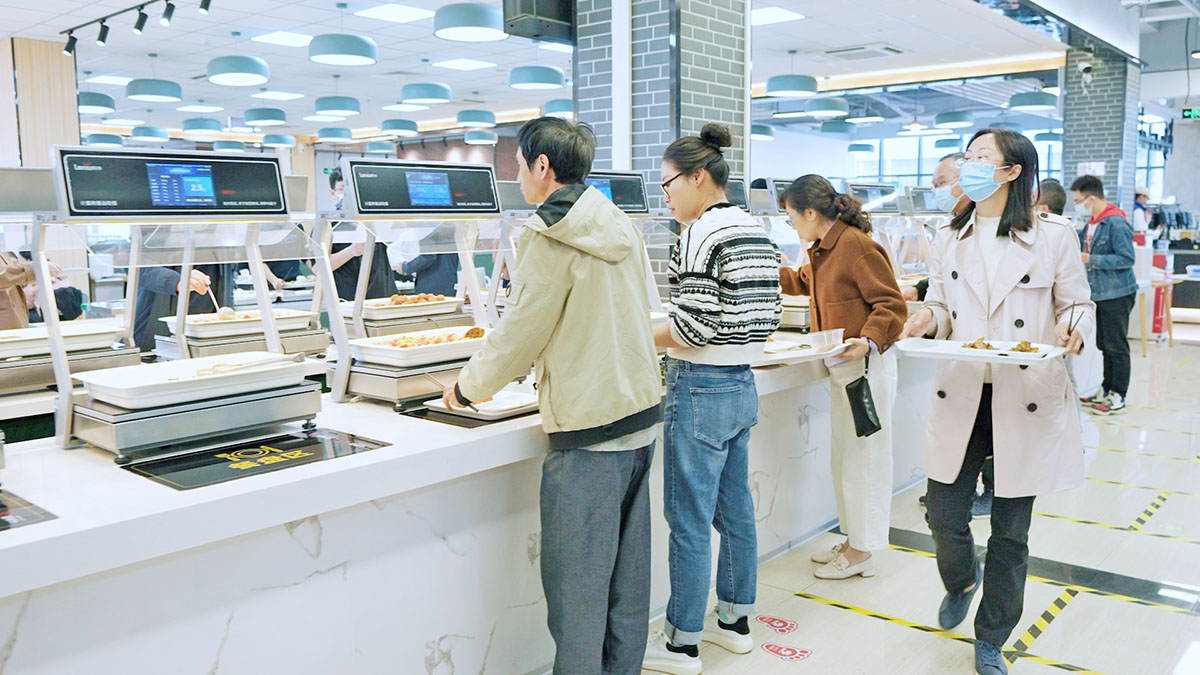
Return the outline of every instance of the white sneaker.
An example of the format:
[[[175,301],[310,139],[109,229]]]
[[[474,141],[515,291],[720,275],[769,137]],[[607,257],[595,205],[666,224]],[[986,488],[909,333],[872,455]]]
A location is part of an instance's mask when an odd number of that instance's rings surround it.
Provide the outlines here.
[[[835,545],[830,549],[813,554],[810,559],[813,563],[826,564],[831,562],[842,553],[844,543]]]
[[[813,575],[820,579],[833,580],[846,579],[858,575],[865,577],[870,577],[875,575],[873,556],[856,565],[851,566],[844,555],[840,554],[834,560],[815,571]]]
[[[714,610],[706,617],[703,635],[703,641],[715,644],[734,654],[746,654],[754,649],[754,640],[750,634],[743,634],[731,629],[722,628],[719,623],[719,616]]]
[[[667,673],[671,675],[700,675],[702,671],[702,663],[698,656],[693,657],[686,654],[673,652],[667,649],[668,640],[664,632],[660,630],[650,636],[643,661],[643,669],[656,672]]]

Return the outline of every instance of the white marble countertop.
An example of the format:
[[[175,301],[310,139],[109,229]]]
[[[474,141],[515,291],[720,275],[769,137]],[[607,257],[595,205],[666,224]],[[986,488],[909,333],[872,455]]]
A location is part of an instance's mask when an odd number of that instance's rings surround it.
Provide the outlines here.
[[[4,487],[58,516],[53,520],[0,533],[0,598],[211,543],[315,515],[341,509],[541,456],[549,448],[537,414],[472,429],[401,416],[388,406],[367,402],[335,404],[326,397],[317,425],[392,444],[379,449],[187,491],[177,491],[116,467],[111,454],[95,449],[60,450],[52,438],[8,445],[7,466],[0,474]],[[755,369],[760,396],[818,381],[827,374],[819,362]]]

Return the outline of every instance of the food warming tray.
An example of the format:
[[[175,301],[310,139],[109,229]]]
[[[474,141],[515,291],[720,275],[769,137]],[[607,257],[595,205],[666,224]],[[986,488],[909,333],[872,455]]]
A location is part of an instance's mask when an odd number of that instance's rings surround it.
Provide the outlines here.
[[[261,334],[264,330],[260,312],[254,311],[237,311],[236,316],[251,315],[251,318],[238,318],[226,320],[202,321],[215,314],[188,315],[186,337],[201,338],[228,337],[236,335]],[[306,329],[315,313],[280,308],[274,310],[277,329],[281,331]],[[176,317],[172,316],[159,319],[167,324],[172,334],[177,333]]]
[[[496,421],[536,411],[538,407],[537,395],[531,392],[502,390],[493,396],[491,401],[474,403],[476,410],[469,408],[447,408],[441,398],[428,401],[424,404],[427,408],[437,411],[485,421]]]
[[[61,322],[60,326],[65,347],[68,352],[105,348],[111,346],[123,329],[118,325],[111,323],[73,322]],[[0,331],[0,358],[8,358],[51,354],[47,328],[42,325],[25,328]]]
[[[75,379],[81,381],[93,399],[128,409],[141,409],[171,405],[299,384],[304,379],[305,364],[293,362],[280,363],[230,372],[199,376],[197,371],[222,364],[239,365],[279,358],[278,354],[267,352],[244,352],[242,353],[146,364],[99,370],[74,375]]]
[[[1034,347],[1039,348],[1036,353],[1010,351],[1018,342],[988,340],[995,350],[983,350],[963,347],[970,342],[959,340],[936,340],[924,338],[908,338],[895,344],[908,357],[978,362],[997,364],[1028,365],[1045,363],[1065,353],[1065,348],[1056,346],[1033,343]]]
[[[364,301],[363,312],[363,319],[373,321],[452,313],[457,311],[460,301],[456,298],[449,298],[445,300],[399,305],[391,305],[389,299],[385,298]],[[353,310],[353,302],[344,301],[339,304],[341,315],[345,317],[351,317]]]
[[[460,326],[376,337],[362,338],[349,341],[354,358],[364,362],[403,367],[412,367],[467,358],[473,355],[479,348],[484,338],[475,338],[440,344],[412,347],[392,347],[386,343],[401,337],[450,335],[454,334],[461,335],[472,327]]]

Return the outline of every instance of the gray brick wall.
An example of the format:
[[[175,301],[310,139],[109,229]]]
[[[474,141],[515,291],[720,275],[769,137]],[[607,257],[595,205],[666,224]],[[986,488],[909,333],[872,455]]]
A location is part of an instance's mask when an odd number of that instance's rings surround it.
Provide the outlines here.
[[[679,11],[672,0],[634,0],[632,7],[632,168],[645,176],[652,208],[663,208],[661,191],[656,186],[663,180],[659,169],[662,155],[668,145],[679,137],[678,116],[678,88],[674,86],[678,57],[678,48],[672,45],[671,34],[677,27]]]
[[[594,165],[595,169],[612,169],[612,67],[611,0],[576,0],[577,34],[577,45],[573,76],[575,87],[573,96],[577,119],[590,125],[596,133],[597,149]]]
[[[1064,97],[1064,134],[1063,157],[1064,179],[1067,188],[1076,175],[1078,162],[1105,161],[1105,175],[1100,176],[1105,185],[1106,198],[1127,210],[1132,208],[1136,163],[1138,101],[1140,85],[1140,70],[1122,55],[1097,43],[1089,42],[1087,34],[1071,29],[1068,41],[1071,49],[1068,53]],[[1091,83],[1084,88],[1083,75],[1077,66],[1085,60],[1093,65]],[[1090,56],[1084,49],[1091,49]]]
[[[747,0],[690,0],[683,4],[680,14],[680,126],[682,135],[696,135],[706,122],[719,122],[732,126],[735,133],[735,144],[726,153],[734,174],[744,175],[744,142],[741,126],[744,122],[745,56],[746,43],[744,25],[748,4]]]

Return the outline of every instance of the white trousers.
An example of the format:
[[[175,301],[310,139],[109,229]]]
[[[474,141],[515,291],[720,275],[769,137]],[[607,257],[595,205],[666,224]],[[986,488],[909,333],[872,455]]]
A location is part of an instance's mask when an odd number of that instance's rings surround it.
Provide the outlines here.
[[[830,367],[832,439],[831,464],[840,528],[848,537],[850,546],[863,552],[888,548],[893,479],[892,436],[892,416],[898,381],[895,351],[890,350],[883,354],[870,356],[868,378],[881,429],[872,435],[861,438],[857,436],[845,389],[846,385],[861,377],[864,370],[864,359]]]

